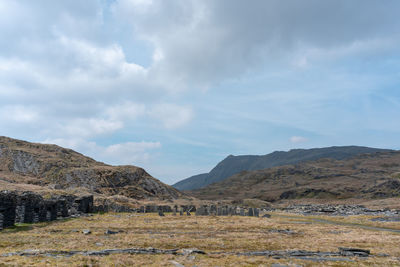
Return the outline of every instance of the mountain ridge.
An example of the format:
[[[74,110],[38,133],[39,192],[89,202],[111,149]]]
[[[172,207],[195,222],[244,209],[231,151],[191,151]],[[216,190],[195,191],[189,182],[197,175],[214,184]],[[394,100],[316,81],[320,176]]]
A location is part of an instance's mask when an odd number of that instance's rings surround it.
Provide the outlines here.
[[[248,171],[259,170],[273,167],[299,163],[310,160],[316,160],[322,158],[330,158],[338,160],[349,158],[356,155],[379,152],[393,151],[389,149],[382,149],[359,146],[331,146],[331,147],[304,149],[294,149],[287,151],[277,151],[264,155],[244,155],[236,156],[230,155],[220,162],[208,173],[199,174],[182,180],[172,185],[174,187],[179,190],[192,190],[202,188],[213,183],[222,181],[227,178],[242,171]]]
[[[345,160],[338,160],[325,158],[312,161],[301,162],[293,165],[278,166],[261,170],[243,171],[232,176],[227,179],[211,184],[206,187],[190,191],[192,196],[205,200],[229,199],[233,200],[256,199],[272,202],[289,199],[308,199],[312,198],[325,199],[379,199],[383,198],[400,197],[400,151],[391,151],[357,155]]]

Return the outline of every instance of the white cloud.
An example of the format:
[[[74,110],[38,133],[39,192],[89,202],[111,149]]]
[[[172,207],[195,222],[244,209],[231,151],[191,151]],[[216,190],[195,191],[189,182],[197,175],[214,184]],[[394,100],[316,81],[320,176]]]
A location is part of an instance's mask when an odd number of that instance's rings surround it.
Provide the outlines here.
[[[68,122],[66,125],[60,125],[60,129],[63,135],[69,136],[82,137],[92,137],[105,134],[109,134],[114,132],[124,127],[121,121],[108,120],[97,118],[89,118],[87,119],[79,118]]]
[[[131,142],[119,143],[108,146],[100,146],[94,142],[83,139],[64,139],[61,138],[57,139],[48,139],[43,141],[42,143],[56,144],[60,146],[70,148],[89,156],[98,161],[102,161],[106,163],[119,165],[123,164],[140,166],[149,162],[152,158],[152,152],[161,149],[161,142],[148,142],[144,141],[138,142]]]
[[[104,153],[107,158],[113,158],[118,159],[117,163],[118,162],[125,164],[132,164],[135,162],[141,162],[148,161],[152,155],[147,151],[151,150],[150,151],[161,148],[161,142],[145,142],[129,142],[120,144],[116,144],[106,147]]]
[[[137,75],[143,75],[147,72],[142,66],[132,63],[128,63],[122,50],[121,47],[116,44],[106,47],[100,47],[82,40],[69,38],[61,35],[58,39],[62,50],[71,56],[69,60],[73,61],[72,67],[75,74],[92,72],[94,75],[102,77],[109,77],[129,75],[133,77]]]
[[[374,55],[387,52],[396,49],[398,45],[399,41],[397,36],[389,36],[391,37],[372,38],[350,42],[340,46],[330,47],[321,47],[307,46],[299,48],[300,53],[296,54],[292,62],[294,66],[302,68],[310,66],[310,62],[317,62],[315,63],[330,61],[336,61],[344,58],[348,58],[353,56]]]
[[[143,104],[139,104],[131,102],[124,102],[118,105],[108,107],[105,112],[106,116],[107,116],[112,119],[116,120],[127,119],[131,120],[139,117],[145,115],[146,110],[146,106]]]
[[[187,107],[180,106],[172,104],[159,104],[153,106],[148,112],[150,117],[160,121],[164,127],[168,129],[172,129],[180,127],[188,123],[193,117],[193,112],[191,108]]]
[[[214,146],[231,153],[234,136],[244,132],[237,140],[253,139],[244,129],[261,125],[246,123],[255,119],[271,121],[278,125],[285,125],[326,135],[362,124],[366,119],[386,117],[389,130],[395,128],[389,122],[395,120],[399,109],[389,103],[382,113],[377,115],[377,104],[365,109],[369,100],[378,101],[374,94],[382,89],[388,98],[397,99],[398,61],[398,51],[400,35],[399,1],[387,0],[384,5],[373,0],[303,0],[256,0],[249,2],[238,0],[121,0],[113,1],[91,0],[70,0],[66,1],[36,0],[0,1],[0,131],[4,134],[21,138],[38,140],[49,139],[72,140],[71,144],[85,152],[121,160],[129,157],[130,151],[149,159],[159,148],[137,143],[103,147],[89,140],[103,140],[110,137],[110,142],[122,143],[118,140],[173,140],[166,135],[183,135],[174,138],[174,143],[208,144],[215,140]],[[228,114],[222,119],[206,105],[219,108]],[[193,136],[202,131],[209,131],[209,124],[217,125],[212,133]],[[295,143],[308,141],[299,136],[290,138]],[[219,129],[228,129],[228,125],[233,125],[221,138]],[[234,114],[246,113],[240,118]]]
[[[257,0],[250,3],[238,0],[222,1],[207,0],[203,1],[187,0],[165,1],[161,0],[145,1],[146,5],[139,5],[137,1],[122,0],[115,2],[113,8],[115,16],[132,25],[136,36],[149,41],[154,45],[153,64],[149,72],[162,81],[169,80],[168,86],[177,90],[181,87],[192,88],[199,88],[216,84],[227,79],[236,79],[249,71],[258,70],[266,65],[271,66],[282,64],[303,67],[310,63],[309,56],[303,57],[304,53],[345,50],[336,54],[345,56],[351,53],[360,53],[358,49],[352,47],[375,40],[378,49],[386,44],[380,41],[389,37],[398,44],[400,32],[400,22],[397,18],[398,1],[389,1],[385,6],[370,0],[349,2],[345,0],[326,1],[310,0],[300,1]],[[371,51],[367,49],[360,52],[367,54]],[[144,10],[138,6],[146,6]]]
[[[34,107],[30,107],[21,105],[11,105],[0,107],[0,118],[2,122],[2,123],[6,123],[7,121],[13,123],[33,123],[37,121],[39,117],[39,113]]]
[[[307,138],[300,136],[293,136],[289,139],[290,141],[290,142],[295,144],[307,142],[308,140]]]

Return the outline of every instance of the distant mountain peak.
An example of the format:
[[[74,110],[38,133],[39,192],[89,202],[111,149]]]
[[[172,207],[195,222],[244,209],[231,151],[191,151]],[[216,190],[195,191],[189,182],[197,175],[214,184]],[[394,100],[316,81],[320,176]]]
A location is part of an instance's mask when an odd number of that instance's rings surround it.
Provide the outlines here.
[[[269,154],[263,155],[242,155],[238,156],[230,155],[216,165],[209,173],[193,176],[183,180],[173,185],[176,188],[180,190],[190,190],[202,188],[210,184],[221,181],[229,177],[242,171],[248,171],[259,170],[283,165],[294,164],[305,161],[321,159],[321,158],[346,159],[361,154],[390,151],[391,150],[373,148],[358,146],[330,146],[332,147],[305,149],[292,149],[288,151],[275,151]]]

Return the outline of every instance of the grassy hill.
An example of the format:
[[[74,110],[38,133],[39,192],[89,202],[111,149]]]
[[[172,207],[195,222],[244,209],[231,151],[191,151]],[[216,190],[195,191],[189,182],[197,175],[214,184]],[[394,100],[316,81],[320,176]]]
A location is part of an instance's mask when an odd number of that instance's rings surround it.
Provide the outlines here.
[[[323,159],[299,163],[294,165],[288,165],[253,171],[243,171],[217,183],[212,184],[204,188],[191,191],[192,195],[201,199],[230,199],[234,200],[247,199],[258,199],[268,201],[275,201],[285,199],[324,198],[325,199],[368,198],[387,198],[400,196],[400,152],[393,151],[391,152],[380,152],[356,156],[345,160]]]
[[[356,155],[368,153],[383,152],[388,150],[365,147],[353,146],[341,146],[337,147],[333,147],[308,149],[296,149],[288,151],[289,152],[277,151],[263,156],[251,155],[236,156],[230,155],[222,161],[208,173],[196,175],[183,180],[173,185],[173,186],[179,190],[192,190],[202,188],[213,183],[221,181],[229,177],[242,171],[246,171],[259,170],[279,166],[288,165],[311,160],[315,160],[323,158],[329,158],[339,160],[350,158]]]

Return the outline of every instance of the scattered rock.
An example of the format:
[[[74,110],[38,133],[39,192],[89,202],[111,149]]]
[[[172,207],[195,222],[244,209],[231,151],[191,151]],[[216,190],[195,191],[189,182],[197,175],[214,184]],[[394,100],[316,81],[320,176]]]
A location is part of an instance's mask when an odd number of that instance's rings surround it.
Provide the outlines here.
[[[205,252],[196,248],[192,248],[190,249],[182,249],[178,251],[180,253],[184,255],[199,254],[206,254]]]
[[[176,267],[185,267],[185,266],[175,261],[171,260],[172,261],[168,261]]]
[[[275,233],[286,234],[291,235],[298,234],[298,233],[289,229],[272,229],[267,232]]]
[[[400,216],[389,216],[387,217],[382,217],[372,218],[371,221],[388,222],[400,222]]]
[[[117,234],[120,232],[118,231],[114,231],[107,229],[105,232],[106,235],[110,235]]]
[[[391,255],[384,253],[378,253],[377,256],[380,257],[388,257]]]
[[[343,262],[341,261],[349,262],[353,262],[355,261],[348,258],[338,257],[297,257],[297,259],[306,260],[317,262],[331,261],[338,262]]]
[[[292,258],[308,260],[320,262],[318,261],[353,261],[348,258],[343,258],[343,256],[358,257],[369,257],[369,250],[366,250],[354,248],[339,248],[339,252],[328,252],[312,251],[298,250],[276,251],[269,251],[271,250],[263,251],[257,251],[251,252],[237,253],[237,255],[254,256],[264,256],[271,257],[276,259],[287,258]]]
[[[351,256],[364,257],[368,257],[370,254],[370,250],[361,249],[355,248],[347,248],[339,247],[339,251],[340,255],[345,256]]]
[[[333,231],[329,231],[328,233],[333,234],[338,234],[349,233],[352,231],[339,231],[331,230]]]
[[[86,235],[88,235],[92,233],[89,229],[85,229],[81,231],[83,232],[82,233]]]
[[[367,208],[361,205],[346,205],[314,204],[298,204],[294,205],[291,205],[285,208],[281,209],[282,210],[288,212],[301,214],[306,215],[322,215],[320,214],[327,215],[340,216],[359,215],[378,215],[393,216],[400,215],[400,210],[388,210],[390,209],[372,210]],[[278,209],[269,208],[268,210],[273,211]]]
[[[75,255],[92,256],[105,256],[113,254],[162,254],[181,255],[185,256],[193,254],[206,254],[204,251],[193,248],[194,249],[182,249],[180,250],[176,249],[164,250],[152,248],[129,248],[125,249],[108,249],[96,251],[50,251],[28,250],[7,253],[0,255],[1,257],[20,256],[39,256],[56,257],[63,256],[67,257]],[[369,257],[369,250],[358,249],[354,248],[339,248],[339,252],[331,252],[309,251],[300,250],[278,251],[270,251],[272,250],[264,251],[242,252],[233,253],[234,255],[243,256],[261,256],[270,257],[278,259],[285,258],[292,258],[308,260],[320,262],[321,261],[354,261],[348,258],[344,258],[343,256],[358,257]],[[210,254],[227,254],[232,255],[232,253],[210,252]]]

